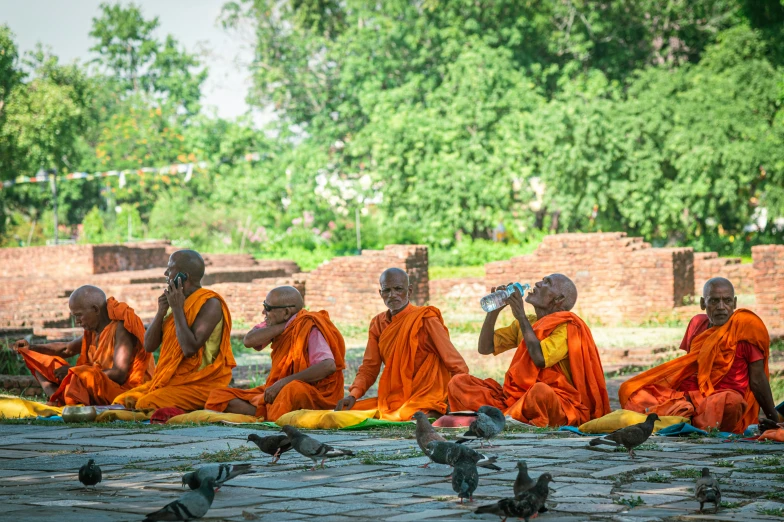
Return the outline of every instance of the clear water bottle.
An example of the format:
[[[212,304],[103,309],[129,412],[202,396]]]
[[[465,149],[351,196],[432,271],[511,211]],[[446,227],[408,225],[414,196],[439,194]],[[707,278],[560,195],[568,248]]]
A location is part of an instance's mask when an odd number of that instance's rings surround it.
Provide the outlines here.
[[[525,296],[525,292],[530,288],[529,284],[522,285],[518,282],[515,282],[504,289],[500,289],[484,297],[480,301],[480,305],[485,312],[490,312],[498,309],[505,305],[505,299],[513,293],[517,288],[521,295]]]

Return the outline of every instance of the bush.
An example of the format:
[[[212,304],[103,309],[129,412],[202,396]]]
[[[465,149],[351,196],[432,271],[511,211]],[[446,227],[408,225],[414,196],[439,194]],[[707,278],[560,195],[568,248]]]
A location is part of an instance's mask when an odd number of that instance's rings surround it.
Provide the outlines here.
[[[481,266],[489,262],[504,260],[514,257],[528,254],[534,251],[541,241],[544,234],[537,233],[530,236],[521,243],[499,243],[488,240],[466,238],[449,248],[435,247],[429,247],[429,262],[431,266],[444,266],[448,267],[461,266]]]

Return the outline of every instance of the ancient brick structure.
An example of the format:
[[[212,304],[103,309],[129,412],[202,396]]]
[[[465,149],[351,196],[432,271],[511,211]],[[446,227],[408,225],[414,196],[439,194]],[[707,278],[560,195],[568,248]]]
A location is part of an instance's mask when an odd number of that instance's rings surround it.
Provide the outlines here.
[[[765,245],[752,247],[752,252],[754,272],[754,289],[756,300],[754,310],[765,322],[769,329],[779,329],[784,328],[784,245]]]
[[[574,311],[588,321],[604,324],[638,323],[671,317],[674,308],[682,305],[686,297],[692,294],[694,285],[693,252],[691,248],[652,248],[640,238],[627,237],[625,233],[598,233],[594,234],[563,234],[547,236],[534,253],[486,265],[486,284],[488,288],[493,285],[513,281],[533,283],[550,273],[562,273],[573,279],[578,289],[579,297]]]
[[[308,275],[306,303],[311,310],[327,309],[334,321],[369,321],[372,317],[385,309],[378,292],[378,278],[385,268],[396,267],[407,271],[414,286],[412,302],[419,305],[425,304],[429,299],[427,247],[419,245],[390,245],[379,251],[367,250],[360,256],[338,257],[322,265]]]
[[[740,258],[720,258],[716,252],[694,252],[694,279],[695,285],[694,294],[698,296],[701,295],[703,285],[708,280],[714,277],[723,277],[732,281],[735,288],[736,294],[750,294],[754,293],[754,285],[753,281],[754,273],[754,269],[753,264],[742,264]]]

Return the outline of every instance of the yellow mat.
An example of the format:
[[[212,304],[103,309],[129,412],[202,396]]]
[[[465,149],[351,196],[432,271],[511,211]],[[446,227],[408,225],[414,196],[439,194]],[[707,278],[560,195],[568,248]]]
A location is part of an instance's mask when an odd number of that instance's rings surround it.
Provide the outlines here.
[[[62,408],[53,406],[48,406],[44,404],[15,397],[0,396],[0,418],[12,419],[21,418],[29,418],[58,416],[62,414]]]
[[[217,412],[208,410],[199,410],[188,413],[178,415],[169,419],[166,424],[210,423],[217,423],[224,422],[236,424],[261,422],[264,420],[253,416],[230,413]]]
[[[620,409],[622,410],[616,410],[600,418],[592,420],[579,426],[579,430],[584,433],[596,434],[597,433],[603,434],[612,432],[625,427],[643,422],[646,420],[647,415],[632,411]],[[666,427],[685,422],[689,422],[689,418],[677,416],[664,416],[654,423],[654,433]]]

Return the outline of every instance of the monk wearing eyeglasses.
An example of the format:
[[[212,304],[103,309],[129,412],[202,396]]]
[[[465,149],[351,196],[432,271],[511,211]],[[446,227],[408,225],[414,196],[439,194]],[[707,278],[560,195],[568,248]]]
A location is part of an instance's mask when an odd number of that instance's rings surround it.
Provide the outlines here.
[[[430,415],[441,415],[447,411],[447,386],[452,376],[468,373],[468,368],[463,358],[450,341],[449,334],[439,310],[432,306],[416,306],[409,303],[413,288],[405,271],[397,268],[389,268],[381,274],[379,293],[388,310],[378,315],[371,321],[365,355],[348,395],[337,404],[335,410],[379,410],[382,419],[395,421],[410,420],[415,412],[420,411]],[[380,372],[378,396],[359,400],[375,382]]]
[[[689,417],[696,428],[717,430],[742,434],[750,424],[758,423],[766,428],[776,428],[778,416],[769,384],[768,362],[770,339],[767,329],[759,317],[747,309],[736,309],[737,301],[732,283],[725,278],[713,278],[705,283],[700,304],[705,313],[692,317],[680,347],[686,353],[677,358],[646,371],[625,382],[619,390],[620,403],[625,410]],[[758,418],[761,409],[764,416]]]
[[[212,391],[204,408],[209,410],[250,415],[273,421],[288,412],[303,409],[332,409],[343,394],[344,379],[342,371],[345,367],[345,346],[343,337],[331,321],[326,311],[312,312],[303,310],[304,304],[302,296],[296,288],[289,286],[282,286],[269,291],[263,304],[265,321],[253,328],[244,338],[244,345],[260,351],[271,344],[272,368],[264,385],[252,389],[220,388]]]

